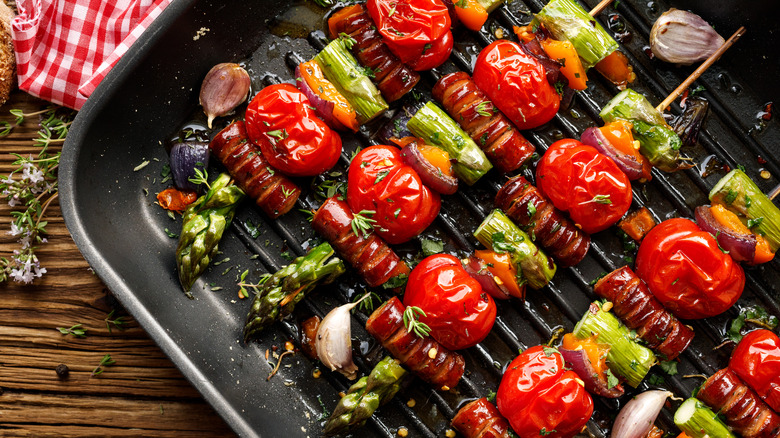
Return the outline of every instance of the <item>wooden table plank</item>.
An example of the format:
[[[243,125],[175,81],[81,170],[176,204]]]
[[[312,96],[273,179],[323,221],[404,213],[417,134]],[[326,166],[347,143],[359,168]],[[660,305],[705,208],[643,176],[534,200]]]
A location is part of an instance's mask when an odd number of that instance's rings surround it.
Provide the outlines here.
[[[173,437],[216,437],[235,436],[228,427],[133,319],[124,312],[105,286],[92,272],[70,237],[61,215],[58,204],[54,202],[47,213],[48,242],[40,245],[37,254],[47,273],[29,286],[12,282],[0,284],[0,436],[71,437],[138,436]],[[9,135],[0,139],[0,171],[4,177],[15,168],[13,153],[38,154],[32,141],[38,128],[38,117],[31,117]],[[15,92],[8,103],[0,109],[0,119],[14,123],[9,110],[17,107],[28,113],[45,108],[48,104],[21,92]],[[19,245],[15,238],[9,235],[11,207],[0,202],[0,257],[10,258]],[[61,334],[56,327],[69,327],[80,323],[87,331],[85,339]],[[105,320],[112,310],[126,323],[124,330],[108,329]],[[91,373],[106,353],[117,362],[96,377]],[[57,377],[55,369],[61,362],[70,368],[69,378]]]

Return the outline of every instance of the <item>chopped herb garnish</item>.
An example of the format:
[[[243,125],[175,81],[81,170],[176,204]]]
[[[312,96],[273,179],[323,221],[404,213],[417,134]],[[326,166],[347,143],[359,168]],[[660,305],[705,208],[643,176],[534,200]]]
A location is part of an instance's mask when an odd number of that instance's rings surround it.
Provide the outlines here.
[[[591,201],[589,202],[594,202],[599,204],[603,204],[607,205],[608,204],[612,204],[612,202],[610,198],[610,195],[595,195]]]
[[[610,369],[607,369],[606,372],[608,390],[618,385],[619,383],[619,379],[614,375]]]
[[[389,170],[383,170],[378,172],[376,178],[374,182],[374,184],[378,184],[380,182],[389,174]]]
[[[444,243],[441,241],[423,238],[421,238],[421,247],[424,255],[429,256],[435,254],[442,253],[444,248]]]
[[[358,213],[354,214],[351,224],[352,229],[355,235],[359,237],[362,232],[364,238],[373,232],[373,226],[376,222],[376,220],[370,217],[375,214],[375,211],[369,210],[362,210]]]
[[[481,116],[485,117],[489,117],[491,114],[488,107],[489,104],[492,108],[492,103],[489,101],[483,101],[475,108],[476,112]]]
[[[667,374],[671,376],[678,374],[677,365],[678,367],[678,362],[674,361],[663,361],[659,363],[659,365],[663,371]]]

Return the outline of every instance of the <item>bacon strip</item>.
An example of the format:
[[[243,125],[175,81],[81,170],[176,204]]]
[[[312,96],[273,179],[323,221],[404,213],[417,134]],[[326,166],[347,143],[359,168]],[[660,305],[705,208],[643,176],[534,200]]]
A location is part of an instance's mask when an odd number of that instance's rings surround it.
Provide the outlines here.
[[[211,140],[209,147],[239,185],[270,218],[277,218],[292,209],[301,193],[300,189],[293,182],[270,166],[263,156],[259,147],[250,141],[247,135],[244,122],[236,121],[222,130]]]
[[[509,172],[520,168],[534,153],[535,149],[512,124],[508,118],[500,112],[465,72],[456,72],[444,76],[436,83],[432,91],[433,97],[443,105],[445,109],[461,126],[468,135],[479,145],[493,165],[502,172]]]
[[[516,223],[531,235],[533,239],[537,242],[554,257],[561,267],[566,267],[576,265],[585,257],[590,245],[590,237],[574,225],[572,221],[562,214],[537,188],[532,185],[522,176],[518,175],[509,180],[497,193],[495,201],[496,206],[502,210]]]
[[[649,348],[653,349],[668,360],[674,359],[687,348],[694,336],[693,330],[685,325],[663,307],[661,303],[652,295],[647,286],[629,267],[625,266],[614,271],[599,280],[594,287],[594,292],[599,296],[605,298],[613,303],[613,309],[616,315],[630,328],[636,330],[638,335],[646,342]]]
[[[445,348],[430,336],[421,338],[414,334],[408,332],[403,321],[404,305],[397,297],[393,297],[374,311],[366,323],[366,329],[373,336],[398,360],[423,380],[430,383],[438,388],[453,388],[458,382],[462,376],[465,368],[465,361],[461,355]]]
[[[362,233],[355,233],[351,226],[354,216],[346,202],[339,200],[335,197],[331,197],[324,202],[314,215],[312,222],[313,228],[331,244],[339,255],[361,274],[369,286],[374,287],[385,283],[392,278],[401,275],[407,275],[411,272],[409,268],[388,245],[384,240],[375,233],[368,234],[365,238]]]

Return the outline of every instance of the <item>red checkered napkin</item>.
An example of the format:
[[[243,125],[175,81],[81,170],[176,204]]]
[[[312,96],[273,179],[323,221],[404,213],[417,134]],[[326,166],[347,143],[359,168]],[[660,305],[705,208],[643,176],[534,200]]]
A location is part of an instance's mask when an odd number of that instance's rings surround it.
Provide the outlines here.
[[[12,34],[17,60],[18,79],[20,89],[48,101],[76,109],[81,107],[100,82],[132,44],[172,0],[17,0],[18,14],[12,22]]]

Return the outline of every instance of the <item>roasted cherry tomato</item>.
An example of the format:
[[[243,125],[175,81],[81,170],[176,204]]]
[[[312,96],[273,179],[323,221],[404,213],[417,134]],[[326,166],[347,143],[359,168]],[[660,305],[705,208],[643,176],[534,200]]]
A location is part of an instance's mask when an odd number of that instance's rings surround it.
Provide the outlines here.
[[[171,187],[164,190],[157,195],[158,204],[164,209],[181,213],[191,204],[197,200],[197,193],[193,191],[183,190],[179,190],[173,187]]]
[[[478,88],[483,91],[502,112],[513,121],[519,129],[531,129],[542,125],[552,119],[559,109],[560,95],[548,82],[544,67],[534,58],[525,52],[517,43],[506,40],[498,40],[483,49],[478,57],[474,68],[473,79]]]
[[[389,243],[394,244],[405,242],[417,235],[429,226],[438,214],[441,203],[439,195],[425,186],[416,172],[409,166],[403,163],[399,150],[395,146],[379,145],[365,148],[351,160],[348,176],[347,200],[352,212],[372,211],[370,218],[375,221],[374,230]]]
[[[627,177],[613,161],[593,148],[573,139],[556,141],[547,150],[537,166],[537,188],[543,192],[559,210],[567,211],[577,226],[587,233],[593,233],[604,230],[616,222],[627,212],[632,200],[631,186]]]
[[[427,70],[442,64],[449,56],[453,46],[453,38],[450,30],[451,22],[447,7],[441,0],[368,0],[366,4],[368,11],[389,49],[404,63],[416,70]]]
[[[313,176],[333,167],[339,158],[342,145],[340,136],[317,117],[307,97],[295,87],[289,84],[276,84],[264,88],[253,98],[246,110],[246,127],[249,138],[260,147],[263,155],[273,167],[288,175],[297,176]]]
[[[503,376],[497,392],[496,400],[499,411],[509,421],[514,432],[522,438],[544,437],[549,438],[571,437],[582,431],[593,412],[593,402],[582,381],[574,371],[566,370],[563,356],[555,348],[535,346],[523,352],[510,363]]]
[[[731,257],[720,250],[717,242],[711,234],[700,230],[695,223],[687,219],[676,218],[667,220],[656,226],[647,234],[640,245],[636,259],[636,274],[647,283],[650,290],[667,309],[682,319],[696,319],[710,317],[723,313],[735,303],[742,293],[745,282],[745,275],[739,264],[733,261]]]
[[[777,412],[780,412],[780,338],[770,330],[760,329],[749,333],[741,340],[733,352],[728,366],[771,407]]]
[[[482,291],[480,284],[467,273],[458,259],[450,255],[438,254],[427,257],[414,268],[409,276],[403,299],[405,306],[417,306],[425,312],[425,316],[421,316],[420,321],[431,327],[431,336],[448,349],[455,350],[471,347],[483,340],[491,330],[496,316],[496,306],[492,298]]]

